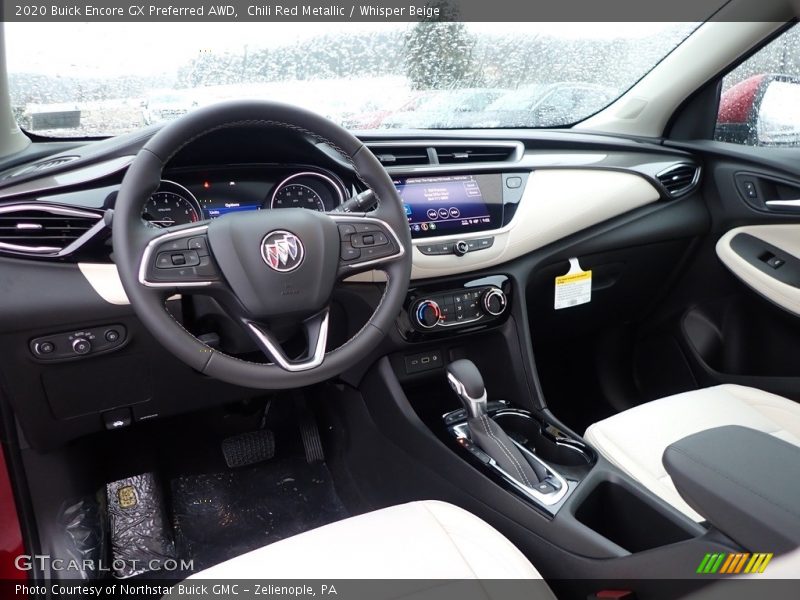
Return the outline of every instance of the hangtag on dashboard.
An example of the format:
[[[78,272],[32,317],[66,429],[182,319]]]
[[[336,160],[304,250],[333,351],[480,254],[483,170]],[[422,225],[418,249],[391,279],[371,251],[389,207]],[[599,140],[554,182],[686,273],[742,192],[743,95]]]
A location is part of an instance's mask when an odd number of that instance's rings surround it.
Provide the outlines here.
[[[557,310],[568,308],[591,302],[592,270],[583,271],[579,263],[578,258],[574,257],[569,259],[570,267],[569,271],[564,275],[555,277],[555,288],[554,309]]]

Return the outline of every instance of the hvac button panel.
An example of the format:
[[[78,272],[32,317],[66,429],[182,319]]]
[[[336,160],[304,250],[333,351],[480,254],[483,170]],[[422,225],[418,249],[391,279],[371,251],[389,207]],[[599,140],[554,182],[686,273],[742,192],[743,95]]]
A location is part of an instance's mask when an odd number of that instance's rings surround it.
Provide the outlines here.
[[[507,300],[505,294],[498,286],[482,286],[474,288],[467,288],[455,291],[437,293],[418,300],[409,307],[409,316],[415,328],[419,331],[429,331],[440,330],[477,323],[489,322],[501,316],[507,308]]]
[[[112,351],[124,345],[127,340],[127,330],[123,325],[115,324],[110,325],[48,335],[36,338],[30,341],[29,346],[31,352],[36,359],[47,361],[55,361],[75,358]]]
[[[449,242],[422,244],[417,246],[421,253],[427,255],[453,255],[462,256],[469,252],[477,251],[487,249],[493,246],[494,241],[494,237],[486,237],[469,240],[461,240]]]

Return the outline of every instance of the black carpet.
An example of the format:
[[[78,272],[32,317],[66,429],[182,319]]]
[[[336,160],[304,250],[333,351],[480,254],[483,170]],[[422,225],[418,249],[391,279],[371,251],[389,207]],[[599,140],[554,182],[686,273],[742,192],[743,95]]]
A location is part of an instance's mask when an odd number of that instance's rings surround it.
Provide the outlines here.
[[[172,500],[177,550],[180,558],[193,559],[196,571],[273,542],[348,517],[347,513],[336,492],[329,472],[324,463],[307,464],[304,458],[286,458],[273,460],[249,467],[212,474],[201,474],[179,477],[171,481]]]

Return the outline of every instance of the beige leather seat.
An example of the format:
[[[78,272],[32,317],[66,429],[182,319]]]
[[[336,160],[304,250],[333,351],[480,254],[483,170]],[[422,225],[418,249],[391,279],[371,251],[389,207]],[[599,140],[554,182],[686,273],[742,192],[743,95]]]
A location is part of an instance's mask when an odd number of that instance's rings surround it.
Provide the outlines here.
[[[478,579],[541,579],[540,575],[522,553],[504,536],[481,519],[453,505],[437,501],[419,501],[383,509],[340,521],[291,537],[239,556],[193,575],[189,579],[295,579],[299,580],[398,579],[430,580],[435,579],[465,580]],[[536,586],[536,598],[554,598],[543,582]]]
[[[727,384],[679,394],[643,404],[591,425],[586,431],[584,438],[611,462],[660,497],[698,522],[704,520],[679,495],[662,463],[662,454],[668,445],[686,436],[711,428],[727,425],[740,425],[768,433],[800,447],[800,403],[750,387]]]

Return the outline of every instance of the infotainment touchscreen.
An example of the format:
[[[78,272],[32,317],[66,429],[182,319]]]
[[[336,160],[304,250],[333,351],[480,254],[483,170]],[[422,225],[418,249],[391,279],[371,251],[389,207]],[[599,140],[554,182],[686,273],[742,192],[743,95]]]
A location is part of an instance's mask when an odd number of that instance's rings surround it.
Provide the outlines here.
[[[482,174],[480,175],[458,175],[404,178],[395,179],[394,183],[403,202],[413,237],[430,237],[457,234],[494,229],[501,226],[503,205],[502,203],[501,174]]]

